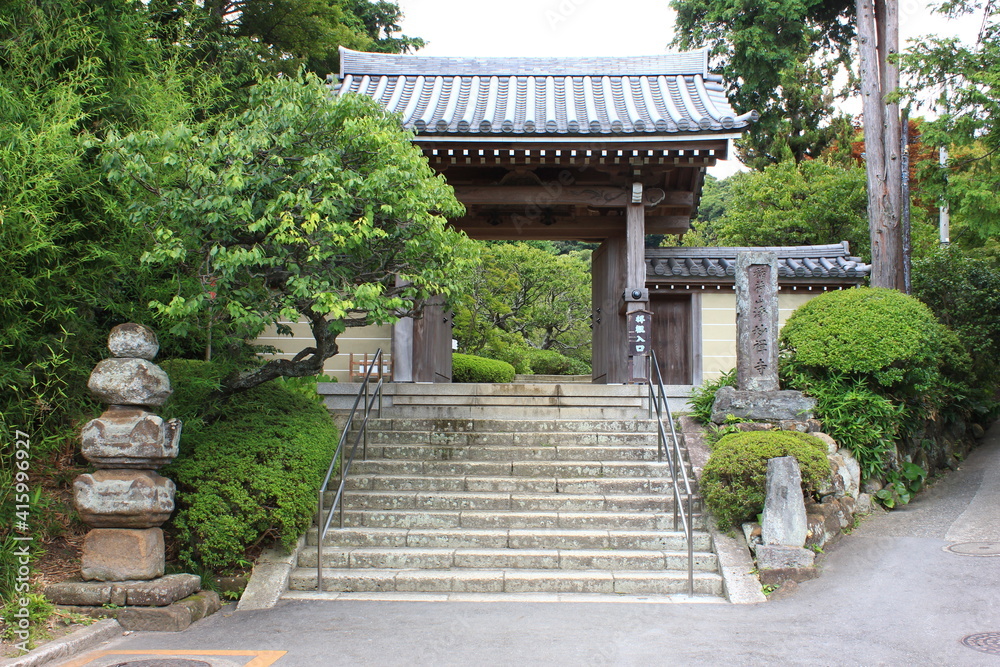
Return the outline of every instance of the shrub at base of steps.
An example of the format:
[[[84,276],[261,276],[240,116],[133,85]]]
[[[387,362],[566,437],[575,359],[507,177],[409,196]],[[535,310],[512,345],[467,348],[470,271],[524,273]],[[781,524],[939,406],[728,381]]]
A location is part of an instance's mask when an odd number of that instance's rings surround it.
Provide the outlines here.
[[[506,362],[465,354],[453,354],[453,382],[466,383],[512,383],[515,373],[514,367]]]
[[[794,456],[799,463],[804,489],[813,490],[830,476],[830,466],[826,455],[827,445],[815,436],[794,431],[752,431],[726,435],[716,443],[704,468],[701,483],[701,489],[706,502],[722,530],[729,530],[745,521],[753,520],[762,511],[765,499],[767,462],[769,458]]]
[[[231,397],[228,401],[210,406],[211,413],[184,425],[180,457],[162,473],[176,481],[178,511],[169,527],[179,545],[179,560],[187,567],[205,567],[221,573],[244,566],[249,553],[273,540],[290,549],[310,524],[315,513],[316,490],[337,445],[337,431],[327,411],[318,403],[273,382]],[[215,371],[210,363],[186,361],[163,364],[173,380],[177,413],[193,414],[192,401],[202,401]]]

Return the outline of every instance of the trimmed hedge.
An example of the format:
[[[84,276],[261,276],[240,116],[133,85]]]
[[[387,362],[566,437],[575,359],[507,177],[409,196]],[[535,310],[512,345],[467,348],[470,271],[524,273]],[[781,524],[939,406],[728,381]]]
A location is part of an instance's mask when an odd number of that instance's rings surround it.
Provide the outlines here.
[[[245,568],[255,549],[273,540],[290,549],[310,524],[315,513],[316,491],[336,448],[338,432],[324,406],[273,381],[214,404],[210,399],[213,386],[218,386],[219,370],[209,363],[192,361],[167,361],[161,365],[170,374],[175,393],[165,413],[186,415],[180,455],[163,473],[177,482],[177,511],[172,522],[172,533],[179,547],[179,559],[185,566],[223,572]]]
[[[847,290],[826,292],[798,308],[783,327],[780,335],[781,347],[795,366],[867,375],[884,387],[907,385],[916,388],[924,388],[935,383],[938,369],[944,360],[946,346],[958,347],[954,335],[938,322],[931,310],[923,303],[898,291],[882,288],[854,288]]]
[[[514,367],[507,362],[470,355],[457,353],[452,355],[453,361],[453,382],[464,383],[507,383],[513,381],[515,373]]]
[[[767,459],[794,455],[799,464],[805,489],[815,489],[830,473],[825,442],[814,436],[794,431],[753,431],[729,434],[723,437],[716,443],[704,468],[701,487],[706,502],[722,530],[727,530],[745,521],[753,520],[763,509],[766,492]]]
[[[590,375],[591,367],[585,363],[562,354],[554,350],[529,349],[525,351],[524,357],[533,374],[548,375]]]

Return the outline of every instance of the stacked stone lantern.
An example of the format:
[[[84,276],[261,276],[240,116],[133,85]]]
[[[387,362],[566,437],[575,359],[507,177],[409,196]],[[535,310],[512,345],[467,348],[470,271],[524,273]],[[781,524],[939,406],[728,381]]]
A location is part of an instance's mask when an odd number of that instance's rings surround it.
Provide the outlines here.
[[[151,410],[163,404],[172,392],[167,374],[151,361],[159,351],[156,336],[150,329],[137,324],[123,324],[112,329],[108,345],[113,357],[100,362],[92,372],[88,386],[92,393],[110,406],[102,415],[86,424],[82,432],[82,450],[84,457],[98,469],[95,473],[80,475],[74,482],[75,502],[82,520],[93,528],[84,541],[81,572],[85,580],[114,581],[154,579],[164,574],[164,540],[160,527],[174,511],[174,483],[154,472],[177,456],[181,425],[177,420],[165,421]]]
[[[96,365],[87,385],[94,395],[109,406],[105,412],[85,425],[81,433],[82,454],[98,470],[78,476],[73,483],[75,504],[82,520],[92,528],[84,540],[81,561],[82,581],[66,581],[47,587],[45,595],[58,604],[71,606],[75,611],[105,615],[111,604],[120,623],[129,630],[180,630],[220,607],[217,593],[200,590],[201,578],[190,574],[165,575],[165,548],[161,526],[174,511],[175,484],[155,471],[177,457],[182,423],[163,419],[153,411],[164,403],[172,392],[168,375],[152,361],[159,349],[155,333],[144,326],[130,323],[117,326],[110,333],[108,346],[113,356]]]

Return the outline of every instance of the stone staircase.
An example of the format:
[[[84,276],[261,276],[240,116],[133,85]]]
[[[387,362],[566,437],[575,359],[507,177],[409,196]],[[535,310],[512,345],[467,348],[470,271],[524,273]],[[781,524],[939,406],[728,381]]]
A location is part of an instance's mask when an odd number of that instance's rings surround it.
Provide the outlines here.
[[[587,405],[560,405],[561,385],[494,385],[482,395],[474,390],[489,385],[409,385],[410,392],[396,395],[393,406],[370,423],[368,459],[354,461],[345,498],[345,528],[330,528],[323,549],[323,590],[368,598],[428,593],[455,599],[483,594],[546,594],[563,598],[597,596],[687,599],[687,545],[682,531],[673,531],[673,506],[668,463],[657,463],[655,422],[646,419],[644,399],[609,386],[608,396],[569,396],[590,399]],[[711,538],[698,514],[694,542],[695,598],[722,601],[723,584]],[[317,591],[316,528],[309,533],[290,579],[290,592]],[[459,407],[463,416],[439,416]]]

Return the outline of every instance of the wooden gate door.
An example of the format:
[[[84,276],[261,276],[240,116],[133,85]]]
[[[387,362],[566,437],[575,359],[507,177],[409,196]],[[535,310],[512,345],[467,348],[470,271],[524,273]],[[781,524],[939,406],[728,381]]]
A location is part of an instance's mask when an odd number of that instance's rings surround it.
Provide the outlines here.
[[[627,381],[627,363],[625,317],[619,312],[622,301],[621,295],[625,285],[625,244],[623,238],[609,238],[592,254],[592,382],[597,383],[622,383]]]
[[[657,354],[664,385],[687,385],[693,383],[692,334],[692,295],[662,295],[652,294],[650,298],[650,309],[653,313],[653,346]]]
[[[413,320],[413,382],[452,382],[452,313],[445,310],[443,298],[439,297],[428,301],[424,308],[422,317]]]

